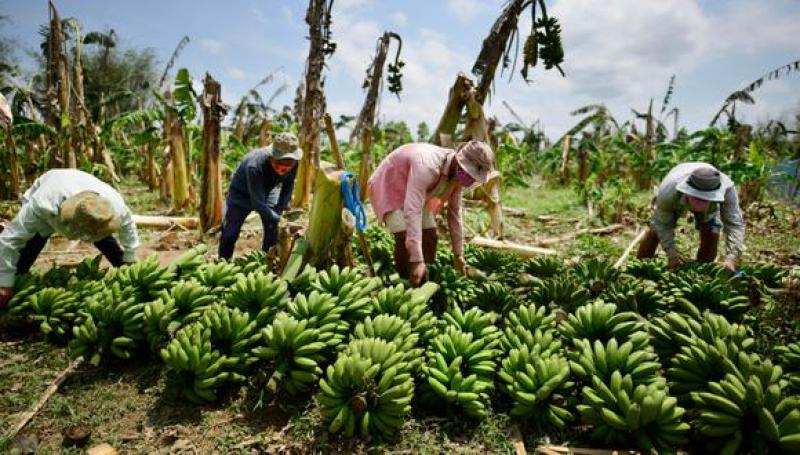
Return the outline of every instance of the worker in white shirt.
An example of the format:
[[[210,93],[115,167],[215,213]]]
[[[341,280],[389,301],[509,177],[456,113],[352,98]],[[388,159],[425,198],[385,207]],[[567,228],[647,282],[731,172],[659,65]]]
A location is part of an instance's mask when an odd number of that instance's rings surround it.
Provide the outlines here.
[[[0,235],[0,308],[5,307],[14,294],[15,277],[28,272],[52,234],[57,233],[71,239],[77,239],[94,244],[114,267],[135,261],[135,252],[139,245],[138,235],[131,213],[118,191],[90,174],[75,169],[57,169],[49,171],[38,178],[22,198],[22,206],[19,213]],[[119,242],[112,236],[118,232]]]

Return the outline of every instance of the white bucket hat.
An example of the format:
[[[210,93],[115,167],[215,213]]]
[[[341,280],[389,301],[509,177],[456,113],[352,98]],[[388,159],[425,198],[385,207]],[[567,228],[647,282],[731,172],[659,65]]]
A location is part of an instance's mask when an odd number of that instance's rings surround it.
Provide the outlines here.
[[[722,180],[721,173],[716,169],[712,167],[701,167],[693,171],[684,181],[680,182],[676,185],[676,190],[683,194],[707,201],[718,202],[723,202],[725,190],[722,187]]]

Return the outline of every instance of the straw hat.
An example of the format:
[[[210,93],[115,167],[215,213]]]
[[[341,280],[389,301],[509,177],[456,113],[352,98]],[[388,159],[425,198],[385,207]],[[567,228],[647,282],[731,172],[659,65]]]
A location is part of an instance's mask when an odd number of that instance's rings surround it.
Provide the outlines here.
[[[62,222],[69,225],[75,233],[97,239],[105,237],[119,231],[121,222],[120,217],[115,211],[110,201],[94,192],[84,191],[65,199],[61,206],[59,217]]]
[[[725,191],[722,187],[722,182],[721,173],[714,168],[709,166],[696,169],[683,181],[676,184],[676,190],[689,196],[708,201],[719,202],[724,201],[724,195]]]
[[[476,140],[472,140],[459,147],[456,157],[459,166],[479,184],[482,185],[486,182],[493,167],[494,156],[492,151],[488,144]]]

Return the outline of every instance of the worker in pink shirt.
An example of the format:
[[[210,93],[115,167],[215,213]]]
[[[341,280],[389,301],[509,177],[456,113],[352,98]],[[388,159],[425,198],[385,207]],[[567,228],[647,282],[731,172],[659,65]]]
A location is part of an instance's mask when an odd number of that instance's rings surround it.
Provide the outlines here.
[[[369,181],[369,193],[372,206],[378,218],[395,237],[394,257],[396,269],[401,277],[410,279],[412,285],[417,286],[424,280],[427,270],[426,264],[432,263],[435,258],[438,239],[435,216],[444,205],[448,205],[448,222],[455,261],[454,267],[463,274],[465,267],[463,253],[463,231],[461,214],[463,190],[485,183],[492,168],[494,156],[490,147],[485,143],[474,140],[460,145],[456,151],[424,143],[415,143],[403,145],[392,152],[380,163]]]

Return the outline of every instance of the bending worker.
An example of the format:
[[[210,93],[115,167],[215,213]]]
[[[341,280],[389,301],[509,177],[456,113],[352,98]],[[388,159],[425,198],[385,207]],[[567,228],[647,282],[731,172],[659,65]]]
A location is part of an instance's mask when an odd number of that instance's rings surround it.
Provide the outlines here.
[[[15,276],[27,273],[53,233],[58,233],[70,239],[77,239],[94,244],[115,268],[135,261],[135,252],[139,245],[138,235],[131,213],[118,191],[90,174],[75,169],[56,169],[47,172],[37,179],[22,197],[22,207],[15,218],[0,235],[0,308],[6,305],[14,293]],[[119,233],[119,242],[112,236]]]
[[[369,181],[369,193],[372,206],[378,218],[395,237],[394,256],[396,269],[401,277],[410,279],[412,285],[417,286],[424,280],[427,270],[426,264],[432,263],[435,258],[438,239],[435,216],[446,202],[448,209],[448,221],[456,269],[464,273],[465,264],[463,254],[463,231],[461,213],[463,190],[486,182],[494,160],[491,148],[483,142],[471,141],[461,145],[457,151],[423,143],[406,144],[391,152],[379,165]]]
[[[674,231],[678,219],[687,210],[693,212],[695,225],[700,235],[700,243],[697,255],[698,262],[713,262],[717,256],[720,232],[724,227],[726,251],[721,265],[734,271],[736,262],[743,249],[745,226],[740,209],[738,197],[733,181],[726,175],[709,164],[699,162],[681,163],[670,171],[658,187],[655,202],[655,209],[650,228],[639,247],[638,258],[653,258],[659,243],[668,256],[668,268],[674,269],[683,263],[676,246]]]
[[[253,211],[257,212],[262,220],[263,232],[262,250],[266,251],[278,242],[278,224],[281,214],[287,207],[291,199],[298,163],[302,155],[296,136],[290,133],[281,133],[275,136],[272,144],[264,148],[254,150],[245,155],[232,176],[222,225],[219,249],[219,257],[228,260],[232,257],[235,245],[246,217]]]

